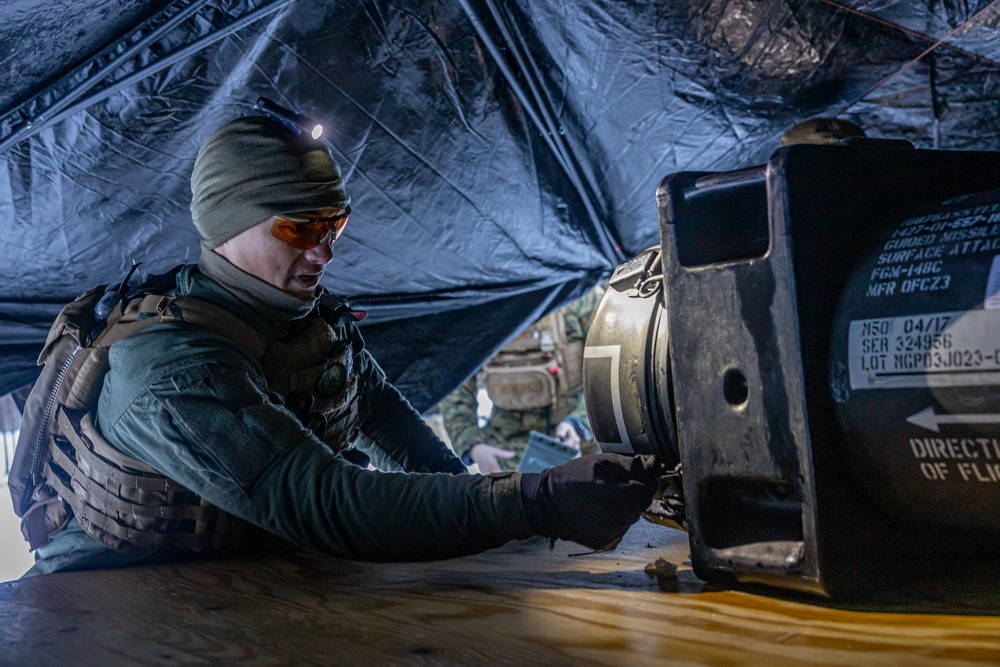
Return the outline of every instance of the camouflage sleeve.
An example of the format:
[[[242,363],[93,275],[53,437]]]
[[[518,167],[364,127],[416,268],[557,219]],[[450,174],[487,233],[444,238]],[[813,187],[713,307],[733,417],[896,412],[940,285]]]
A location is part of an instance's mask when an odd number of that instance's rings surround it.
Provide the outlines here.
[[[596,287],[579,299],[566,306],[564,311],[567,333],[569,340],[585,340],[587,333],[596,313],[599,304],[604,295],[605,291],[603,284]]]
[[[478,421],[478,409],[477,386],[475,377],[468,380],[440,402],[439,407],[445,426],[455,451],[460,457],[464,457],[475,444],[482,441]]]
[[[576,405],[570,415],[571,417],[575,417],[581,420],[582,424],[590,431],[591,427],[587,410],[585,398],[585,393],[581,390],[578,397]]]
[[[605,292],[605,288],[602,283],[579,299],[566,306],[564,313],[569,340],[585,340],[588,331],[595,317],[596,311]],[[591,427],[587,411],[584,391],[581,390],[576,398],[576,404],[569,416],[579,419],[589,432]]]

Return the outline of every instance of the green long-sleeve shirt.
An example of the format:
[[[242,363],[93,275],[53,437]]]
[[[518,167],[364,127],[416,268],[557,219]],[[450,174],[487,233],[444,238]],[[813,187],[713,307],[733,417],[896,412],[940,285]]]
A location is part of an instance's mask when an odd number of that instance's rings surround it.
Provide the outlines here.
[[[354,324],[348,322],[355,345],[355,366],[360,375],[359,423],[362,435],[356,443],[381,471],[368,471],[337,455],[300,422],[269,387],[259,364],[231,341],[187,324],[159,324],[113,345],[97,412],[99,430],[111,444],[192,490],[216,506],[296,544],[341,557],[379,561],[430,560],[470,554],[534,535],[521,507],[518,475],[464,475],[465,467],[430,430],[419,415],[390,383],[364,346]],[[75,523],[40,550],[34,572],[124,564],[136,559],[117,554],[87,536]],[[267,323],[228,291],[190,266],[178,273],[176,295],[193,295],[225,308],[267,336],[279,337],[300,323]]]

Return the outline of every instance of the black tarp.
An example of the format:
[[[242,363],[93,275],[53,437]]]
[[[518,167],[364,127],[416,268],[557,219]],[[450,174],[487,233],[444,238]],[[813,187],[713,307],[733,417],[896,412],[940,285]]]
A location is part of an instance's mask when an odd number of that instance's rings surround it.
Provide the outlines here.
[[[873,136],[908,139],[921,148],[1000,149],[1000,2],[984,0],[681,0],[654,2],[575,0],[530,4],[524,0],[287,1],[0,0],[0,374],[0,395],[30,380],[47,326],[61,305],[95,284],[113,281],[136,258],[149,273],[196,260],[199,246],[188,212],[188,176],[199,144],[210,131],[266,95],[324,122],[346,176],[355,211],[323,284],[370,312],[363,333],[390,376],[421,410],[430,407],[523,324],[588,289],[625,258],[657,242],[655,188],[664,175],[681,170],[728,170],[760,163],[777,147],[781,131],[801,120],[820,115],[847,117]]]

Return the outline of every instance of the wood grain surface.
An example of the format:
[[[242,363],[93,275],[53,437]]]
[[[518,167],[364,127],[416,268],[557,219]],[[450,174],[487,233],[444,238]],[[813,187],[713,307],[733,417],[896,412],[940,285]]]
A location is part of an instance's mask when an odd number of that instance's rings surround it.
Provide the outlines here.
[[[958,595],[981,614],[952,615],[845,610],[818,603],[713,588],[696,578],[687,566],[687,535],[640,521],[615,552],[581,555],[578,545],[530,540],[472,557],[432,563],[372,564],[343,561],[304,552],[288,557],[205,562],[104,571],[56,574],[0,585],[0,665],[472,665],[495,664],[528,665],[989,665],[1000,664],[1000,617],[989,616],[996,608],[995,578],[980,590],[954,591],[945,579],[922,592],[895,591],[894,603],[919,609],[934,602],[935,594]],[[676,586],[645,573],[644,568],[659,557],[679,566]]]

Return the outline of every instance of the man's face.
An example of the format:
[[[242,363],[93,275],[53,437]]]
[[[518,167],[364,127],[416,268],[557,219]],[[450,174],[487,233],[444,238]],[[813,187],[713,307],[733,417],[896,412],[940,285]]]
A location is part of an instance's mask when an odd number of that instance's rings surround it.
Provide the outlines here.
[[[219,246],[214,250],[240,269],[296,297],[305,299],[312,297],[333,254],[333,242],[325,241],[307,250],[297,248],[273,236],[271,231],[275,218],[271,217]],[[343,210],[331,207],[299,214],[308,217],[331,217]]]

